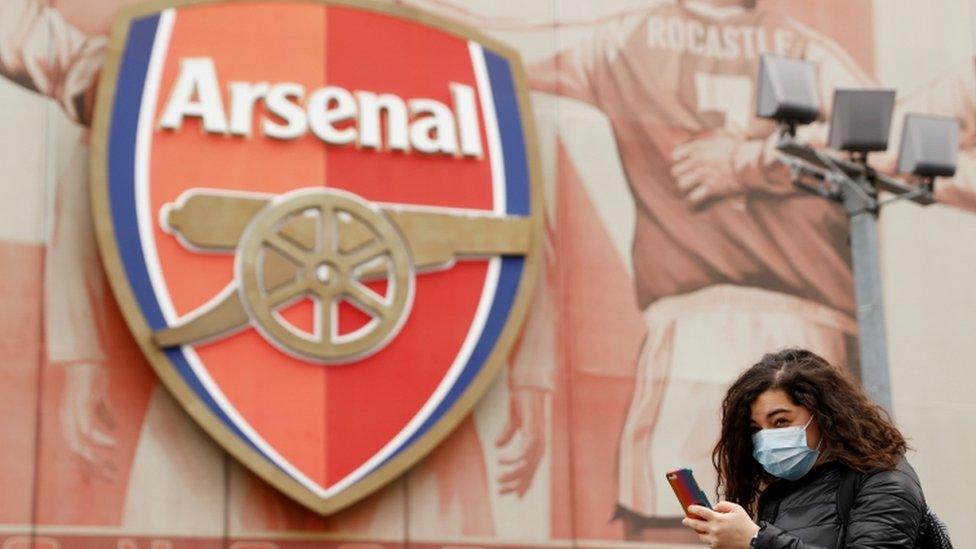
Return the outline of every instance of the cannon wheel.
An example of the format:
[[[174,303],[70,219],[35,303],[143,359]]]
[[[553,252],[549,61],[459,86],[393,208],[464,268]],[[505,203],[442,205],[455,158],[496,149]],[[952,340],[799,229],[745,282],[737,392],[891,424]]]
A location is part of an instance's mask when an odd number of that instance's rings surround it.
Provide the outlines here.
[[[241,299],[250,317],[264,337],[284,351],[300,358],[326,364],[339,364],[360,359],[380,350],[397,334],[409,313],[414,292],[414,274],[409,253],[397,228],[384,213],[356,195],[344,191],[323,189],[305,189],[279,196],[259,212],[248,225],[237,251],[236,267]],[[304,297],[310,297],[316,305],[314,334],[298,331],[278,314],[278,310]],[[350,333],[339,335],[337,309],[344,299],[371,317],[365,325]],[[271,251],[295,266],[295,277],[272,288],[267,288],[266,265]],[[366,265],[375,265],[379,258],[385,258],[387,289],[385,297],[378,294],[362,283],[360,274]],[[349,250],[342,250],[340,231],[351,230],[354,224],[360,224],[371,238]],[[288,226],[296,222],[315,222],[314,242],[299,242],[288,236]]]

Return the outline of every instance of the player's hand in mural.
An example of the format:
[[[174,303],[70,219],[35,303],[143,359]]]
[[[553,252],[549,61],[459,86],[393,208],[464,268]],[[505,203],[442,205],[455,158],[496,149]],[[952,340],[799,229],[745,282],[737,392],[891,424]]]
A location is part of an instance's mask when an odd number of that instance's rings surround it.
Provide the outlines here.
[[[717,503],[714,510],[701,506],[693,505],[688,508],[689,512],[699,516],[704,520],[685,518],[681,522],[696,531],[700,540],[714,549],[743,549],[749,547],[750,541],[758,532],[759,527],[750,517],[743,507],[727,501]]]
[[[545,452],[546,443],[545,434],[545,403],[547,392],[538,388],[524,387],[513,387],[511,391],[507,423],[494,443],[498,449],[515,446],[516,437],[521,441],[515,454],[499,457],[502,472],[498,478],[501,494],[515,493],[522,498],[531,486],[540,462]]]
[[[116,439],[108,433],[115,428],[115,422],[107,400],[107,382],[103,370],[96,365],[88,362],[65,365],[65,396],[60,409],[60,417],[63,435],[68,448],[81,462],[83,474],[89,479],[107,482],[115,482],[117,469],[114,463],[106,456],[107,452],[116,446]]]
[[[670,172],[678,188],[685,196],[692,206],[699,207],[709,200],[743,192],[745,188],[736,175],[733,160],[736,152],[745,139],[725,131],[718,131],[679,145],[672,152]]]

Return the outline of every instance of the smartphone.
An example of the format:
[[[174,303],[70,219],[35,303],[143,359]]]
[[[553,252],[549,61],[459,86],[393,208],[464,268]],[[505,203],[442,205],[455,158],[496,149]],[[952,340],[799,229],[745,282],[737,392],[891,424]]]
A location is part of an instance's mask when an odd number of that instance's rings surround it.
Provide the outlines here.
[[[690,518],[700,519],[701,517],[688,513],[687,508],[691,505],[699,505],[704,507],[711,508],[710,503],[706,495],[701,489],[695,479],[690,468],[683,468],[667,472],[666,477],[674,492],[686,515]]]

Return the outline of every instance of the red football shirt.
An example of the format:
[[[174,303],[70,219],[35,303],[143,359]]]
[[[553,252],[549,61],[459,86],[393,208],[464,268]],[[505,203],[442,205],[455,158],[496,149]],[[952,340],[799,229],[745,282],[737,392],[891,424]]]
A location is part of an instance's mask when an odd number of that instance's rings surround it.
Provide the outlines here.
[[[838,46],[792,19],[777,13],[753,9],[721,10],[681,3],[660,5],[646,12],[625,15],[600,26],[591,39],[529,70],[533,88],[586,101],[603,110],[610,119],[636,209],[636,225],[632,257],[638,301],[643,308],[657,299],[723,283],[760,287],[809,298],[848,312],[853,310],[852,280],[845,214],[839,206],[772,180],[773,160],[762,152],[774,126],[754,116],[754,91],[760,55],[764,52],[810,59],[818,65],[822,91],[845,85],[865,85],[869,79]],[[756,152],[743,169],[770,178],[737,195],[722,197],[693,208],[670,174],[673,150],[677,145],[723,130],[743,137],[751,145],[740,148],[742,153]]]

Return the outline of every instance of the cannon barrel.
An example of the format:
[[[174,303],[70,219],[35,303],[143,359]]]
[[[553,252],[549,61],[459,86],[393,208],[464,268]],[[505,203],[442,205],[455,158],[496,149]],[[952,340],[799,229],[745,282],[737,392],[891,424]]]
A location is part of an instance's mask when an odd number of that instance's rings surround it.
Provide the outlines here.
[[[366,202],[368,206],[382,212],[393,224],[407,246],[413,272],[449,267],[457,259],[527,254],[532,244],[532,226],[528,217],[499,215],[473,210],[376,204]],[[162,218],[164,229],[177,237],[184,246],[195,251],[215,253],[235,253],[253,218],[276,200],[275,196],[231,192],[209,189],[194,189],[185,193],[174,203],[166,205]],[[195,342],[230,333],[249,324],[249,319],[234,280],[223,292],[224,296],[206,310],[184,323],[154,333],[156,343],[164,347]],[[370,242],[375,236],[368,225],[340,215],[335,243],[342,250],[354,250]],[[315,248],[319,226],[315,217],[297,216],[279,229],[281,234],[308,250]],[[270,253],[266,257],[263,275],[268,287],[275,287],[295,278],[295,265]],[[365,280],[386,274],[386,266],[375,265],[356,275]]]
[[[498,255],[522,255],[527,253],[531,244],[531,228],[529,218],[517,216],[499,216],[471,210],[380,205],[381,209],[397,227],[409,248],[415,270],[421,271],[450,264],[456,257],[480,257]],[[233,252],[252,218],[273,199],[241,194],[237,195],[219,191],[191,190],[169,207],[164,217],[168,230],[174,233],[191,248],[216,252]],[[339,232],[339,246],[344,249],[352,249],[369,240],[371,236],[360,224],[350,224]],[[299,243],[312,241],[316,225],[309,219],[283,228],[282,233]]]

